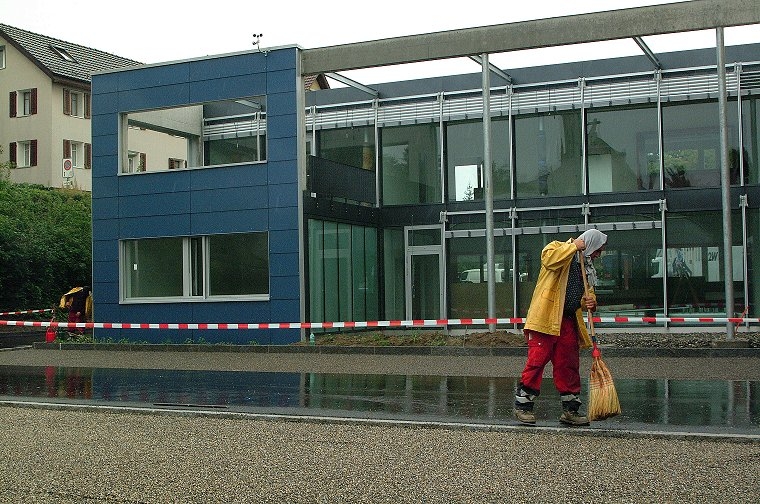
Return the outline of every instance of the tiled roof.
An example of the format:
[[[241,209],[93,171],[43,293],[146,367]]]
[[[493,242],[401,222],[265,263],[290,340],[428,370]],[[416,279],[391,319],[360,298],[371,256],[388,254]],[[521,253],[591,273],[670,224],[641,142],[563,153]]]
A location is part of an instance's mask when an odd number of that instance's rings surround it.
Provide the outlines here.
[[[80,81],[90,82],[93,73],[142,64],[139,62],[87,47],[31,32],[0,23],[0,35],[29,57],[36,64],[51,77],[55,77]],[[65,50],[75,61],[67,61],[50,46],[58,47]]]

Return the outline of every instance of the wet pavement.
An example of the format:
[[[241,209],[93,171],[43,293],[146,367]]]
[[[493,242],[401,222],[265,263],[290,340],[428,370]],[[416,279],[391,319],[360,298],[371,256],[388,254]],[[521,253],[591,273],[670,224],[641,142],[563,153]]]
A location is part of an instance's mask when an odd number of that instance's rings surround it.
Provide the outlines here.
[[[233,352],[107,352],[64,350],[16,350],[0,352],[0,402],[34,401],[75,405],[225,412],[239,414],[321,418],[478,425],[502,427],[518,425],[512,418],[512,401],[522,357],[442,357],[416,356],[407,373],[393,367],[393,362],[410,356],[286,355],[239,355]],[[623,411],[619,416],[600,422],[593,422],[590,430],[618,432],[657,432],[749,437],[760,439],[760,377],[756,358],[717,358],[656,360],[632,357],[614,358],[614,352],[608,363],[612,369],[621,371],[614,380]],[[536,406],[539,427],[556,427],[560,411],[559,397],[548,374]],[[733,367],[727,379],[713,379],[709,372],[711,366]],[[377,373],[375,368],[351,360],[388,364],[387,373]],[[222,367],[216,361],[225,361],[230,369],[192,369],[196,367]],[[451,361],[450,366],[425,366],[426,362]],[[347,372],[318,372],[319,367],[329,367]],[[478,374],[466,368],[475,365],[479,367]],[[670,366],[676,378],[666,378]],[[159,365],[160,360],[166,368],[150,369]],[[291,371],[299,367],[310,372]]]

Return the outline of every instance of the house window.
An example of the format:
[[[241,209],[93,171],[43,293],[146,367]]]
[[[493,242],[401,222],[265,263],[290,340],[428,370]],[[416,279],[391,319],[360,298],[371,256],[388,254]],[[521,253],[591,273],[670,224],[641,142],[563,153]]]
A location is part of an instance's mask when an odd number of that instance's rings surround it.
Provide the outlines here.
[[[37,113],[37,88],[33,88],[31,89],[16,91],[11,91],[9,95],[9,116],[12,117],[33,115]]]
[[[128,240],[122,242],[122,282],[124,299],[136,301],[160,298],[188,299],[218,299],[269,300],[269,271],[268,232],[247,233],[189,237],[151,238],[146,239]]]
[[[63,111],[64,115],[74,116],[72,117],[90,118],[90,94],[83,92],[66,89],[63,90]]]
[[[14,164],[15,167],[19,168],[36,166],[37,162],[37,140],[30,140],[28,141],[15,142],[10,144],[10,162]]]
[[[182,159],[170,158],[169,157],[168,164],[168,168],[171,169],[177,169],[186,168],[186,161]]]
[[[5,67],[5,47],[4,45],[0,45],[0,69],[4,69]]]
[[[91,168],[91,144],[69,140],[64,140],[63,145],[63,157],[68,158],[72,160],[72,165],[77,168],[83,168],[87,169]]]
[[[161,171],[180,168],[191,168],[235,164],[248,164],[266,161],[266,99],[259,96],[198,104],[174,108],[126,113],[125,142],[129,150],[142,152],[151,159],[150,166],[145,165],[145,170],[131,169],[128,155],[121,159],[121,173],[133,173],[137,171]]]

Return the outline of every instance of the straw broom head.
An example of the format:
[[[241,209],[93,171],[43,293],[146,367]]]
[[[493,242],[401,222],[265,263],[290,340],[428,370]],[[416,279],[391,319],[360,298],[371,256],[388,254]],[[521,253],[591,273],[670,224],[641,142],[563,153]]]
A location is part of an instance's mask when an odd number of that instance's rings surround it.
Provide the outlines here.
[[[593,359],[589,383],[589,402],[587,415],[589,420],[602,420],[621,414],[621,408],[611,373],[601,358],[601,353],[597,345],[592,313],[588,311],[588,319],[593,345],[592,355]],[[581,252],[579,259],[581,266],[585,292],[588,296],[589,288],[585,268],[585,260]]]

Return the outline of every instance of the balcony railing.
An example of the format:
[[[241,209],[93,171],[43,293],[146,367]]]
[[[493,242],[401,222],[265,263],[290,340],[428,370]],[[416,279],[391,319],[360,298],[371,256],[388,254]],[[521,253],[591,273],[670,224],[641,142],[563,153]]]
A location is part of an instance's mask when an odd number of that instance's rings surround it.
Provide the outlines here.
[[[362,204],[374,205],[376,201],[376,192],[375,171],[350,166],[314,156],[308,156],[307,171],[307,190],[318,196]]]

